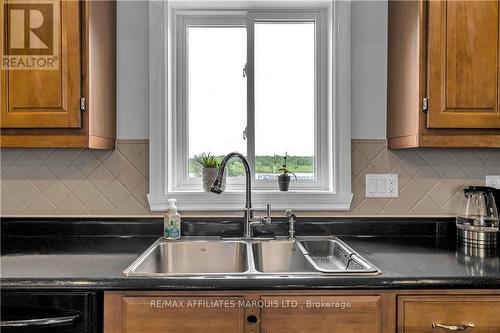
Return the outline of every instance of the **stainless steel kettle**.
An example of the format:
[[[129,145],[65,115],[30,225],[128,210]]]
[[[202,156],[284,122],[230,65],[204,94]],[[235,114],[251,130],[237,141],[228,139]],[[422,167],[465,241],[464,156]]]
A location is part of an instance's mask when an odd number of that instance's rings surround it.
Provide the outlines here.
[[[500,195],[500,191],[491,187],[479,186],[471,186],[463,190],[464,194],[467,199],[467,204],[464,213],[456,217],[457,235],[459,241],[466,244],[481,247],[496,247],[497,243],[497,236],[499,228],[499,218],[497,205]]]

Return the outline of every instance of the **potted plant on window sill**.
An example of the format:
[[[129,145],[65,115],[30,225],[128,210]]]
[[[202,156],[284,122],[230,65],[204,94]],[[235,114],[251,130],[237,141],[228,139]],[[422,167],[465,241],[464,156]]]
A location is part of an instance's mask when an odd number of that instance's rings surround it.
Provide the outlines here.
[[[281,168],[277,169],[282,172],[278,177],[279,190],[282,191],[288,191],[291,177],[290,176],[291,173],[297,181],[297,176],[293,172],[288,169],[287,164],[287,154],[285,154],[284,161],[284,163]]]
[[[220,166],[220,161],[214,156],[209,153],[207,154],[203,153],[197,158],[197,162],[202,166],[202,183],[204,192],[210,192],[210,188],[214,181],[217,176],[218,171]],[[224,191],[225,187],[225,178],[224,178],[222,186]]]

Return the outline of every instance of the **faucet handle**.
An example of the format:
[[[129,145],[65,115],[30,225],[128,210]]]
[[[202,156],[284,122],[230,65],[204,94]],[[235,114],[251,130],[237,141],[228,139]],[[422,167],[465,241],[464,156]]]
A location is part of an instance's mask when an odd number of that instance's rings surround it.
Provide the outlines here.
[[[271,217],[272,213],[271,204],[267,203],[266,206],[266,214],[264,218],[263,217],[263,222],[267,224],[270,224],[271,222]]]
[[[272,216],[271,204],[266,204],[266,215],[264,216],[259,216],[253,217],[252,215],[250,223],[254,225],[260,225],[267,224],[271,224],[271,214]]]
[[[296,217],[293,211],[289,209],[288,208],[285,212],[285,216],[288,218],[289,232],[289,237],[290,239],[294,239],[295,237],[295,221]]]

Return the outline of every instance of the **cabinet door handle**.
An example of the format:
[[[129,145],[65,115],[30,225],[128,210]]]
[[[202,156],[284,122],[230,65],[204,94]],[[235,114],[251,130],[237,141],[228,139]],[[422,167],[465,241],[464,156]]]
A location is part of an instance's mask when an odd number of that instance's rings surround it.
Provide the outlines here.
[[[49,325],[54,326],[72,323],[80,316],[78,315],[72,315],[68,316],[58,317],[45,318],[35,319],[13,320],[4,320],[0,321],[0,327],[20,327],[43,326],[47,326]]]
[[[448,325],[436,323],[432,323],[432,328],[440,328],[451,331],[461,331],[465,330],[469,328],[475,328],[475,324],[473,323],[467,323],[460,325]]]

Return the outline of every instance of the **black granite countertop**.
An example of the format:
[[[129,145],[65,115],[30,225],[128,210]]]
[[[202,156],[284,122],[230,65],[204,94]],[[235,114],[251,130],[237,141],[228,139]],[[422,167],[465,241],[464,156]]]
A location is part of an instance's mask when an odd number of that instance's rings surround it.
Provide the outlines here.
[[[332,228],[326,220],[317,222],[321,227],[308,225],[298,226],[297,231],[303,234],[313,234],[324,233],[326,224],[329,233],[339,235],[341,239],[380,269],[383,273],[375,276],[331,276],[311,277],[303,276],[271,278],[265,276],[253,277],[215,278],[142,278],[122,276],[122,271],[159,237],[155,233],[159,221],[135,224],[134,232],[124,231],[121,235],[115,230],[111,232],[81,231],[76,226],[59,228],[58,235],[37,225],[38,231],[20,233],[9,221],[2,221],[1,266],[1,278],[0,285],[2,289],[98,289],[102,290],[121,289],[165,290],[180,289],[302,289],[317,288],[340,289],[368,289],[447,288],[451,289],[464,288],[500,288],[500,260],[498,255],[479,257],[467,255],[458,249],[448,227],[450,221],[441,221],[433,226],[420,224],[420,229],[409,223],[405,230],[421,230],[411,235],[400,232],[382,232],[374,232],[371,224],[368,232],[360,232],[360,224],[356,225],[357,235],[345,233],[347,222],[343,221]],[[73,229],[72,233],[60,230],[65,228]],[[186,228],[186,235],[191,232]],[[98,224],[102,228],[102,220]]]

